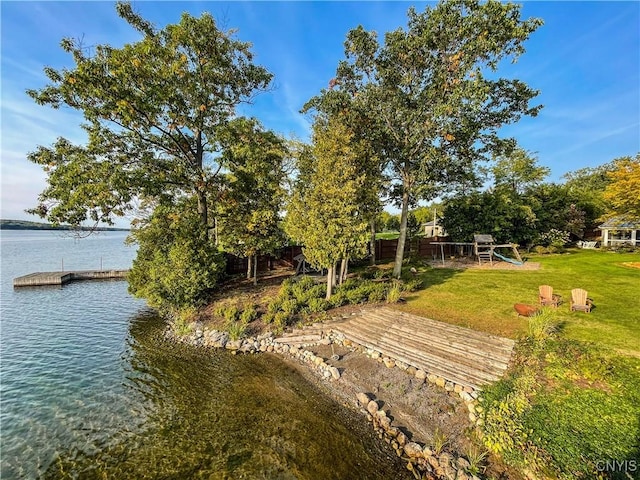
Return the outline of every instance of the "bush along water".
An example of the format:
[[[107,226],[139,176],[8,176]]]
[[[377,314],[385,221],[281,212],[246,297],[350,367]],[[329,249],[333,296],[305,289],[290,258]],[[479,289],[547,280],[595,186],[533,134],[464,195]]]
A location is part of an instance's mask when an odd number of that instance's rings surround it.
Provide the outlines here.
[[[629,469],[640,469],[634,461],[640,457],[639,433],[640,429],[640,361],[614,354],[597,346],[560,337],[549,312],[539,317],[532,317],[528,336],[518,343],[514,364],[508,376],[485,389],[479,402],[480,424],[484,444],[491,452],[501,455],[506,463],[540,478],[548,477],[566,479],[637,478],[640,472]],[[619,466],[616,471],[610,470],[609,465]]]

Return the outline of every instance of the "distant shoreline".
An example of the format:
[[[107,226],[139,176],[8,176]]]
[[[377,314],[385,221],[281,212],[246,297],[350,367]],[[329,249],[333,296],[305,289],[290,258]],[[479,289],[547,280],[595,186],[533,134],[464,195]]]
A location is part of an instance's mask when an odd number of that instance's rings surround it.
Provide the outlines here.
[[[0,230],[25,230],[66,231],[77,230],[76,228],[69,225],[65,225],[55,226],[51,224],[34,222],[22,220],[10,220],[0,219]],[[80,231],[125,231],[127,232],[131,230],[126,228],[108,227],[82,228],[81,226]]]

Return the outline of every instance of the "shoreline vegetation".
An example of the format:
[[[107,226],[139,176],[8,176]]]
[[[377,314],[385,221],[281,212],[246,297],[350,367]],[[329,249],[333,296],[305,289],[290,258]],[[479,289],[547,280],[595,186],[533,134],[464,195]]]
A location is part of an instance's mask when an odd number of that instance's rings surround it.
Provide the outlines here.
[[[120,231],[129,232],[131,229],[112,227],[76,227],[69,225],[55,225],[48,223],[35,222],[23,220],[0,219],[0,230],[44,230],[79,231],[97,231],[101,232],[106,231]]]
[[[445,268],[419,260],[405,266],[401,283],[390,278],[390,265],[354,269],[345,283],[347,288],[336,290],[337,302],[320,308],[322,280],[291,276],[292,271],[276,271],[253,285],[250,280],[236,279],[226,284],[207,307],[173,316],[165,333],[170,339],[205,348],[225,348],[233,354],[271,353],[293,365],[330,396],[363,414],[383,441],[391,445],[416,478],[520,479],[625,478],[626,471],[617,476],[598,470],[599,460],[618,461],[632,467],[638,448],[633,442],[640,430],[637,407],[640,402],[640,353],[633,346],[638,314],[629,310],[637,271],[624,266],[638,257],[634,254],[593,251],[569,250],[559,254],[531,256],[544,270],[487,270],[468,264]],[[478,392],[467,392],[445,380],[352,343],[331,333],[331,322],[356,314],[367,301],[374,307],[382,301],[394,308],[518,340],[506,377]],[[522,302],[537,303],[537,286],[544,279],[558,287],[573,287],[578,280],[597,301],[591,314],[569,311],[568,298],[557,309],[545,308],[540,316],[529,318],[517,316],[512,304]],[[596,278],[598,273],[618,274],[614,292]],[[448,305],[469,305],[452,316]],[[386,297],[377,290],[387,284]],[[306,298],[313,291],[319,299]],[[398,292],[388,296],[394,285]],[[597,328],[600,339],[592,337]],[[311,313],[309,305],[319,308]]]

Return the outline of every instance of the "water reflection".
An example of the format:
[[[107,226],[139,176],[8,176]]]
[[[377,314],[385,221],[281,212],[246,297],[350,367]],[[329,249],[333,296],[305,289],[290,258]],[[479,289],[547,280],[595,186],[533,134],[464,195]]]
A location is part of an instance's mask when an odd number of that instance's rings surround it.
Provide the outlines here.
[[[47,470],[44,478],[123,478],[300,479],[366,479],[411,478],[391,450],[377,440],[368,426],[347,409],[327,398],[294,370],[272,355],[234,356],[225,351],[203,352],[197,349],[169,344],[162,339],[162,323],[151,314],[137,316],[131,323],[128,345],[121,358],[125,372],[125,385],[131,396],[139,399],[137,410],[130,413],[131,423],[122,427],[119,434],[94,448],[76,447],[58,453],[57,460]]]

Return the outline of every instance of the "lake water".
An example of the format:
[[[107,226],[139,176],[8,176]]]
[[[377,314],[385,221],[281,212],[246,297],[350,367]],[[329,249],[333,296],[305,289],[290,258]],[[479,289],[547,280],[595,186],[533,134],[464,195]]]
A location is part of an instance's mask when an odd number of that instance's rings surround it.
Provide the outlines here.
[[[1,231],[0,391],[1,449],[1,479],[62,478],[95,479],[190,478],[231,479],[383,479],[412,478],[387,446],[380,443],[363,419],[324,395],[295,371],[273,355],[233,356],[226,351],[206,352],[166,343],[162,338],[163,323],[142,302],[131,297],[124,281],[74,282],[63,287],[12,288],[12,278],[36,271],[130,268],[136,249],[124,245],[125,232],[110,232],[77,241],[58,232]]]

